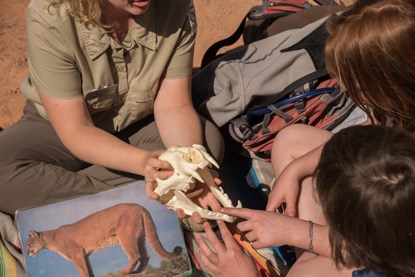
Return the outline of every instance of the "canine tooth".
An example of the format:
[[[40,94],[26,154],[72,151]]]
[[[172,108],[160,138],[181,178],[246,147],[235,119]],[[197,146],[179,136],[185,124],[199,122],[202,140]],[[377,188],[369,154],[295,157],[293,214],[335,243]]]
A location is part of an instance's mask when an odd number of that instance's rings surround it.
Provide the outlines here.
[[[199,182],[204,183],[205,183],[204,179],[202,178],[200,174],[196,171],[194,171],[190,173],[192,177],[193,177],[199,181]]]

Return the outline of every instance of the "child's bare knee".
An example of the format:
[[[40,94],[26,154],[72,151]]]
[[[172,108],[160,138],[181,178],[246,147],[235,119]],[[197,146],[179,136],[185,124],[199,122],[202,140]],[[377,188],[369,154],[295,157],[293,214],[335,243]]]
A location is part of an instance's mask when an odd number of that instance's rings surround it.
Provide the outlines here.
[[[293,124],[282,129],[277,135],[274,140],[272,152],[273,151],[279,152],[280,150],[295,149],[300,144],[306,141],[304,134],[310,128],[314,128],[307,125],[301,124]]]

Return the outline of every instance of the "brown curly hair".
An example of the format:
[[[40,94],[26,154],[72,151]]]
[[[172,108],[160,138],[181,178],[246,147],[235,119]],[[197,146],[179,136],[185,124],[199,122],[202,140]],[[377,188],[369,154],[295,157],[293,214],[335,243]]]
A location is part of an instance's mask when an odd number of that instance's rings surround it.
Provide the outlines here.
[[[324,146],[320,160],[314,175],[317,195],[329,226],[329,237],[332,250],[332,255],[338,267],[344,266],[349,267],[365,268],[389,276],[415,276],[415,143],[415,138],[413,133],[397,128],[390,128],[378,125],[366,125],[347,128],[334,135]]]

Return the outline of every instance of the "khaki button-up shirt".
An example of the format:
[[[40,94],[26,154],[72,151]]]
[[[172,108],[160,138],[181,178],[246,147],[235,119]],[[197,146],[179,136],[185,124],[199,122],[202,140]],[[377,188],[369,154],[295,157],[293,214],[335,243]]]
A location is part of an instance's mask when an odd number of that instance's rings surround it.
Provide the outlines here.
[[[152,0],[149,9],[145,14],[138,16],[122,43],[117,43],[103,30],[95,26],[86,26],[65,12],[64,7],[54,8],[48,13],[45,0],[32,0],[27,9],[27,38],[29,54],[29,73],[20,84],[24,95],[34,102],[40,114],[46,118],[46,114],[38,95],[38,91],[56,98],[74,98],[83,95],[90,113],[96,125],[110,132],[119,131],[152,113],[154,100],[161,78],[179,78],[191,74],[195,33],[192,29],[189,14],[189,0]]]

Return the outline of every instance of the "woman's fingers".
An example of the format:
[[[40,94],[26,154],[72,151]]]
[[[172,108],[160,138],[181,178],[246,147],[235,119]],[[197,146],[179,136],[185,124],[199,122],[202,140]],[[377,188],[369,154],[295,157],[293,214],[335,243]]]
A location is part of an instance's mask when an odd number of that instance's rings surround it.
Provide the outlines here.
[[[147,196],[152,199],[157,200],[159,199],[159,195],[158,194],[154,192],[154,190],[156,186],[156,182],[152,180],[147,180],[149,179],[145,180],[145,188]]]

